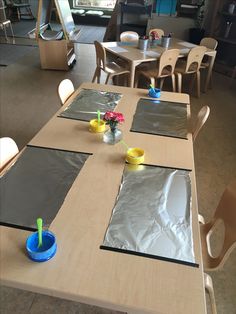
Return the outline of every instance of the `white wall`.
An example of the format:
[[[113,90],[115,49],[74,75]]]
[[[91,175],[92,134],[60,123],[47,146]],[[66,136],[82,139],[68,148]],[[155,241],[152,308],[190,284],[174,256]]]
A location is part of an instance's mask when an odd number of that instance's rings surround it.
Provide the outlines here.
[[[173,33],[173,37],[179,38],[184,40],[188,40],[189,32],[188,33],[189,28],[195,27],[195,22],[193,19],[182,17],[159,16],[158,16],[157,14],[153,14],[151,19],[148,20],[147,30],[147,34],[151,28],[159,28],[164,30],[165,34]]]

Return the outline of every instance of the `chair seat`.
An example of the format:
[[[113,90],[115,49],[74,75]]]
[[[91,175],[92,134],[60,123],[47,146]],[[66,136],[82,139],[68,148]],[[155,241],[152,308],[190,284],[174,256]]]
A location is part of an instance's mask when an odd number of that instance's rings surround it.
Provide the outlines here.
[[[0,24],[2,25],[6,25],[11,23],[11,21],[9,20],[3,20],[5,21],[1,21]]]
[[[208,62],[202,62],[200,68],[205,68],[209,67],[210,63]]]
[[[19,3],[17,3],[14,3],[12,6],[17,8],[30,7],[30,4],[24,3],[19,4],[21,3],[17,4]]]
[[[185,61],[182,61],[178,62],[178,63],[175,69],[175,73],[192,73],[196,72],[196,67],[198,67],[194,64],[192,64],[189,68],[187,72],[185,71],[186,67],[186,63]]]
[[[159,69],[157,68],[155,69],[149,69],[140,71],[139,73],[147,77],[156,77],[160,78],[164,77],[169,76],[171,75],[171,71],[165,68],[162,70],[162,74],[158,76]]]
[[[115,74],[116,72],[116,74],[129,73],[130,71],[114,62],[110,62],[106,64],[105,70],[106,72],[111,74]]]

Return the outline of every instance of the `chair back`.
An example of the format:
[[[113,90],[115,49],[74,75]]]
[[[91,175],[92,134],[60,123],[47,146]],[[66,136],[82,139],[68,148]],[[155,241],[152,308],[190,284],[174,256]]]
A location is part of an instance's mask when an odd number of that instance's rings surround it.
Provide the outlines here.
[[[174,72],[175,66],[178,59],[179,53],[180,52],[179,49],[170,49],[168,50],[167,50],[162,53],[158,62],[158,77],[164,74],[163,71],[163,70],[168,69],[168,75],[172,75]]]
[[[0,139],[0,170],[2,170],[10,161],[19,151],[19,150],[14,140],[9,137],[3,137],[1,138]]]
[[[209,270],[217,269],[223,266],[232,251],[236,246],[236,179],[234,179],[226,188],[224,192],[216,209],[215,214],[211,222],[201,226],[201,235],[203,243],[203,247],[205,247],[205,251],[203,255],[204,267]],[[210,248],[209,238],[212,230],[219,222],[223,222],[225,231],[224,238],[224,242],[222,246],[221,250],[217,257],[213,257],[211,253]]]
[[[164,31],[162,29],[158,29],[157,28],[153,29],[150,29],[149,33],[149,37],[153,31],[154,32],[157,33],[159,38],[162,38],[160,37],[164,36]]]
[[[101,68],[101,69],[105,70],[106,64],[107,63],[106,58],[106,52],[104,48],[101,44],[100,42],[96,41],[94,41],[95,48],[96,52],[96,61],[97,67]]]
[[[69,97],[74,93],[74,86],[71,80],[67,79],[63,79],[65,80],[61,81],[58,87],[58,94],[61,101],[61,104],[64,105],[64,104]]]
[[[210,37],[206,37],[202,39],[200,43],[200,46],[204,46],[209,49],[215,50],[216,49],[218,45],[218,41],[215,39]]]
[[[193,132],[193,140],[194,142],[196,138],[201,129],[207,120],[210,113],[210,108],[207,106],[203,106],[199,112],[197,116],[197,120],[195,124],[195,126]]]
[[[232,245],[236,246],[236,179],[235,179],[227,186],[215,211],[214,219],[217,220],[221,219],[224,223],[225,229],[225,237],[224,242],[220,256],[223,260],[227,252],[231,247]]]
[[[139,34],[137,32],[131,31],[124,31],[126,32],[122,32],[120,35],[120,41],[123,42],[133,42],[138,41],[139,37]]]
[[[193,47],[189,52],[187,58],[186,66],[185,71],[187,73],[191,73],[199,71],[202,60],[207,49],[206,47],[200,46],[196,46],[198,47]]]

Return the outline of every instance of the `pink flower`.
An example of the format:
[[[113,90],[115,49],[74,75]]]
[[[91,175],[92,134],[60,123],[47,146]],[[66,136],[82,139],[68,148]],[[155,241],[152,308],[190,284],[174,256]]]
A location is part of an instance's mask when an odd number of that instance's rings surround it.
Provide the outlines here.
[[[103,119],[109,124],[110,122],[114,122],[121,123],[125,121],[123,114],[118,112],[107,111],[104,116]]]
[[[150,34],[153,40],[155,40],[159,39],[159,36],[157,32],[156,31],[152,31]]]

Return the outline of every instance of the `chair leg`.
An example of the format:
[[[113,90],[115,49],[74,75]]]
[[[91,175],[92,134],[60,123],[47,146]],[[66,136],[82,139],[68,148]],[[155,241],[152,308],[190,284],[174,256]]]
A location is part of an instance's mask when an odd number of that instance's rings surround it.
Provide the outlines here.
[[[197,84],[197,97],[200,98],[200,71],[198,71],[196,72]]]
[[[217,314],[217,312],[215,300],[213,285],[212,279],[211,278],[208,274],[204,273],[204,277],[205,287],[206,290],[209,294],[211,306],[212,314]]]
[[[106,79],[105,84],[107,84],[110,78],[110,74],[108,74]]]
[[[162,90],[164,82],[164,78],[161,78],[160,81],[160,89]]]
[[[175,74],[172,74],[171,78],[172,80],[172,86],[173,92],[176,92],[176,85]]]
[[[181,93],[182,91],[182,74],[180,73],[175,74],[177,75],[178,92]]]
[[[6,41],[7,42],[8,42],[8,38],[7,34],[6,27],[7,26],[3,25],[4,34]]]
[[[191,78],[189,88],[189,94],[192,94],[193,87],[195,82],[196,76],[196,75],[194,72],[192,75],[191,73]]]
[[[135,76],[134,83],[134,87],[137,88],[138,86],[140,74],[138,73],[136,73]]]
[[[100,83],[100,75],[101,75],[99,67],[98,69],[97,67],[94,73],[93,80],[92,78],[92,83],[94,83],[97,77],[97,82]]]
[[[14,45],[15,43],[15,39],[12,26],[11,23],[11,21],[9,25],[11,30],[12,36],[12,41]]]
[[[21,15],[20,8],[17,8],[17,18],[19,22],[21,18]]]

